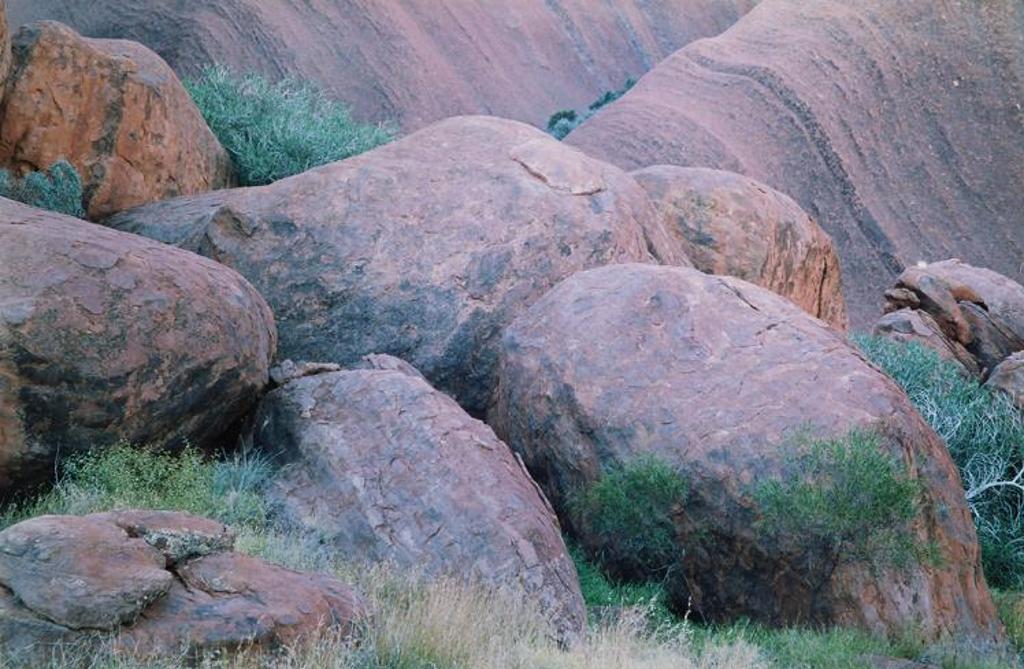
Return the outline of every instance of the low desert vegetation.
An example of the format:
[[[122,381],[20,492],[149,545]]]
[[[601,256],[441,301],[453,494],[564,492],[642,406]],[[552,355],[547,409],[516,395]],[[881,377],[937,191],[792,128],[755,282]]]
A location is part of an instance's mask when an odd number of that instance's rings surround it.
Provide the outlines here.
[[[209,67],[198,77],[184,83],[208,125],[231,156],[241,186],[264,185],[318,166],[350,157],[384,144],[393,138],[393,132],[385,126],[355,122],[346,106],[329,98],[313,84],[290,79],[273,82],[257,74],[238,75],[223,67]]]
[[[365,594],[376,613],[356,644],[329,633],[268,655],[247,652],[233,658],[205,658],[198,667],[265,667],[329,669],[863,669],[866,655],[931,659],[944,669],[993,669],[1013,666],[1011,660],[983,661],[933,655],[909,635],[906,639],[888,640],[849,630],[769,629],[742,621],[728,626],[702,627],[668,610],[666,594],[659,583],[624,583],[614,580],[578,550],[572,549],[592,622],[586,639],[579,647],[566,651],[555,642],[530,601],[513,591],[485,589],[458,579],[427,580],[406,571],[353,564],[319,543],[274,525],[270,511],[263,503],[261,491],[274,474],[270,462],[258,456],[210,459],[189,448],[174,454],[120,445],[65,460],[58,482],[30,504],[9,508],[0,518],[0,528],[45,513],[82,514],[119,508],[155,508],[187,511],[232,523],[239,532],[237,549],[290,568],[333,573]],[[72,648],[58,649],[50,666],[57,669],[85,666],[107,669],[169,669],[182,666],[183,659],[143,662],[94,650],[86,657]],[[1019,599],[1006,593],[999,602],[1013,633],[1022,629]],[[648,462],[632,469],[647,473],[638,478],[666,482],[665,470]],[[680,493],[675,480],[666,489]]]
[[[83,219],[85,215],[83,207],[83,187],[81,179],[74,167],[66,161],[62,160],[55,163],[47,170],[30,172],[22,177],[17,177],[7,170],[0,170],[0,196],[32,206]]]
[[[672,513],[685,502],[689,486],[683,476],[669,465],[653,456],[644,455],[624,464],[612,467],[598,481],[575,492],[569,499],[570,513],[575,526],[586,529],[585,533],[591,540],[587,547],[598,562],[621,577],[643,580],[664,575],[674,564],[678,552]]]
[[[600,97],[590,104],[586,110],[579,112],[574,109],[559,110],[550,116],[547,125],[547,132],[557,139],[562,140],[572,132],[575,128],[588,119],[603,107],[618,99],[635,85],[635,79],[628,78],[621,89],[607,91]]]
[[[906,465],[882,450],[880,436],[875,432],[855,430],[840,439],[816,440],[801,436],[792,442],[788,471],[782,476],[759,485],[754,493],[763,514],[758,522],[759,530],[778,537],[793,536],[823,547],[821,585],[826,585],[839,562],[865,562],[878,569],[889,567],[903,568],[930,558],[928,547],[920,544],[910,525],[919,513],[922,491],[918,482],[909,475]]]
[[[1024,435],[1024,417],[1007,396],[991,390],[962,372],[955,363],[943,360],[937,353],[916,343],[904,344],[881,338],[862,336],[854,339],[862,351],[900,385],[924,418],[944,440],[960,472],[965,488],[965,494],[977,527],[986,579],[995,587],[1017,590],[1024,588]]]

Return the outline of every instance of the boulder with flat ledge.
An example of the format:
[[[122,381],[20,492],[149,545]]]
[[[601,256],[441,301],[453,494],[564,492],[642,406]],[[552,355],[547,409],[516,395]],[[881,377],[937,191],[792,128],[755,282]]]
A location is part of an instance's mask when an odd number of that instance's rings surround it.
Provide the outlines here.
[[[589,157],[522,123],[488,117],[459,117],[443,121],[381,148],[262,187],[231,190],[161,203],[125,212],[105,222],[117,229],[172,243],[219,261],[243,274],[268,300],[278,321],[281,358],[351,365],[367,354],[386,353],[405,359],[472,413],[481,414],[491,394],[497,340],[503,326],[560,280],[579,270],[619,262],[689,263],[668,235],[643,189],[626,172]]]

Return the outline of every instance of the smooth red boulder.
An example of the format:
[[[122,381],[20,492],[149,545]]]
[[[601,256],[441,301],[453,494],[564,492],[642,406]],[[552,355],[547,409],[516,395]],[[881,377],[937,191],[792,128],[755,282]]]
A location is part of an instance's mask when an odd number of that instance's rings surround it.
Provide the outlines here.
[[[186,440],[200,448],[215,447],[224,431],[254,404],[266,383],[276,341],[274,318],[262,297],[241,276],[220,264],[173,247],[68,217],[0,199],[0,492],[35,483],[53,473],[55,458],[121,441],[156,446],[179,446]]]
[[[317,82],[335,97],[353,105],[357,117],[396,122],[407,132],[452,115],[488,113],[542,125],[553,112],[565,108],[583,108],[607,91],[621,88],[628,77],[637,77],[676,49],[692,40],[720,33],[756,4],[757,0],[619,0],[609,3],[580,0],[497,2],[493,0],[409,0],[401,3],[336,0],[314,4],[292,0],[190,0],[181,3],[162,0],[97,0],[87,3],[64,0],[9,0],[12,25],[43,19],[60,20],[93,37],[114,36],[136,40],[155,50],[185,77],[214,62],[241,72],[258,71],[275,79],[285,75]]]
[[[232,163],[173,71],[155,53],[137,43],[124,40],[86,39],[60,23],[43,22],[22,27],[14,36],[14,66],[0,110],[0,165],[18,173],[45,170],[63,158],[75,167],[83,181],[86,212],[92,220],[150,202],[232,186]]]
[[[632,176],[644,187],[665,219],[665,227],[682,246],[685,254],[698,270],[711,274],[733,276],[761,286],[789,299],[809,313],[844,331],[847,325],[846,307],[842,291],[839,259],[831,239],[791,198],[752,179],[733,173],[703,168],[687,168],[669,165],[658,165],[633,172]]]
[[[730,29],[717,37],[692,43],[660,63],[628,93],[583,124],[566,139],[591,155],[631,170],[658,164],[719,168],[750,176],[794,198],[836,242],[843,265],[844,287],[853,327],[866,330],[877,318],[882,292],[903,269],[916,263],[956,256],[1019,280],[1024,233],[1019,217],[1024,208],[1024,126],[1019,105],[1024,96],[1024,36],[1024,3],[1014,0],[967,2],[959,0],[765,0]]]
[[[656,457],[681,474],[689,489],[685,502],[669,508],[678,552],[666,572],[675,605],[710,620],[752,619],[775,625],[846,625],[892,634],[911,626],[927,638],[998,639],[1002,632],[981,568],[979,547],[958,471],[940,438],[928,426],[895,383],[848,345],[839,333],[774,293],[734,278],[709,276],[692,269],[630,264],[579,272],[556,287],[507,327],[500,354],[498,391],[488,419],[498,435],[516,451],[562,515],[567,511],[569,495],[600,478],[602,472],[640,456]],[[840,557],[834,571],[818,572],[832,561],[821,542],[804,535],[767,536],[758,530],[757,484],[783,474],[791,464],[793,440],[806,431],[818,439],[843,438],[853,429],[877,431],[879,447],[906,464],[908,474],[922,483],[922,499],[910,530],[942,556],[940,566],[918,562],[900,570]],[[600,541],[575,524],[572,528],[588,546]]]

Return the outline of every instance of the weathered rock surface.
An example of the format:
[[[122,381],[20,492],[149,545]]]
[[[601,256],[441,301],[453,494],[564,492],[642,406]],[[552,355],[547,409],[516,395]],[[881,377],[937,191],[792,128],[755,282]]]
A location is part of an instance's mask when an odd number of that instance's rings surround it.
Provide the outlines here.
[[[0,533],[0,657],[12,667],[42,667],[53,652],[100,642],[104,632],[115,634],[116,649],[141,654],[177,657],[198,651],[225,650],[252,645],[272,647],[289,643],[326,625],[347,630],[368,611],[358,594],[333,577],[295,572],[232,551],[234,533],[220,523],[179,513],[154,511],[123,511],[82,516],[43,516],[19,523]]]
[[[1002,391],[1007,394],[1018,408],[1024,410],[1024,352],[1017,352],[1007,357],[995,367],[986,382],[987,387]]]
[[[62,0],[9,0],[13,25],[40,19],[60,20],[93,37],[118,37],[136,40],[159,52],[181,75],[192,75],[213,62],[244,72],[257,70],[276,79],[284,74],[315,81],[337,97],[353,104],[358,117],[397,121],[407,132],[452,115],[483,112],[541,124],[557,109],[585,106],[607,90],[619,89],[627,78],[637,76],[689,41],[721,32],[755,4],[757,0],[617,0],[613,3],[596,3],[589,0],[518,0],[512,4],[483,0],[416,0],[400,3],[349,0],[312,4],[298,0],[194,0],[172,3],[161,0],[99,0],[89,3]]]
[[[5,89],[3,82],[6,82],[11,66],[11,41],[10,28],[7,20],[5,0],[0,0],[0,103],[2,103]]]
[[[624,96],[577,129],[567,139],[593,156],[632,169],[663,163],[710,167],[746,174],[792,196],[835,240],[842,260],[847,303],[854,328],[868,328],[877,317],[880,294],[904,268],[917,262],[957,256],[1019,279],[1024,236],[1019,214],[1024,208],[1024,125],[1020,103],[1024,96],[1024,6],[1017,0],[966,3],[959,0],[822,0],[766,0],[721,36],[693,43],[663,61]]]
[[[462,117],[446,120],[382,148],[263,187],[225,191],[138,208],[109,219],[107,225],[191,249],[238,270],[268,299],[278,321],[281,357],[350,365],[368,353],[388,353],[408,361],[472,413],[484,410],[492,389],[496,341],[502,326],[556,283],[575,271],[608,263],[645,261],[688,264],[664,229],[644,190],[624,172],[587,156],[522,123],[486,117]]]
[[[256,402],[259,391],[265,386],[276,337],[272,313],[255,289],[233,271],[207,259],[139,237],[0,199],[0,492],[51,474],[55,457],[124,440],[137,444],[173,445],[186,438],[198,447],[211,447],[227,427]]]
[[[658,165],[632,173],[666,218],[666,229],[676,237],[697,269],[709,274],[733,276],[766,288],[789,299],[808,312],[840,330],[845,330],[847,325],[845,302],[842,293],[840,263],[831,239],[791,198],[752,179],[725,171],[664,165]]]
[[[917,309],[929,315],[952,344],[962,346],[976,361],[975,366],[984,376],[1009,355],[1024,349],[1024,286],[991,270],[973,266],[954,259],[910,268],[900,275],[894,287],[885,293],[887,313],[903,309]]]
[[[568,493],[599,478],[602,469],[649,453],[681,471],[691,491],[684,507],[672,510],[679,549],[673,587],[679,606],[686,607],[690,595],[695,613],[716,620],[746,617],[770,623],[855,625],[878,631],[895,631],[911,625],[925,634],[989,638],[999,635],[999,624],[981,571],[977,539],[956,468],[939,437],[924,422],[898,387],[845,343],[840,334],[773,293],[730,277],[713,277],[688,268],[621,265],[581,272],[560,284],[510,325],[503,339],[495,404],[488,417],[498,435],[517,451],[557,509],[564,512]],[[755,483],[783,472],[793,435],[809,427],[818,438],[841,437],[854,428],[879,430],[881,446],[903,461],[923,484],[924,498],[913,531],[940,551],[942,566],[878,571],[854,562],[841,562],[832,576],[815,586],[815,569],[823,565],[822,547],[797,536],[768,541],[756,528]]]
[[[885,314],[875,325],[872,334],[902,343],[916,343],[931,349],[938,353],[943,359],[959,363],[970,375],[980,376],[981,372],[977,361],[960,342],[948,338],[932,317],[926,311],[904,307]]]
[[[123,40],[85,39],[66,26],[53,22],[43,22],[23,27],[14,37],[14,66],[0,113],[0,167],[13,167],[16,172],[47,169],[61,158],[73,163],[83,180],[88,217],[97,219],[128,208],[172,197],[199,193],[232,185],[232,169],[229,156],[214,136],[173,71],[158,56],[140,44]]]
[[[253,446],[278,454],[284,466],[267,494],[284,522],[301,528],[356,561],[387,562],[431,576],[452,575],[471,578],[486,584],[520,587],[538,602],[560,638],[570,643],[581,638],[585,627],[585,611],[575,570],[562,539],[554,513],[517,458],[486,425],[468,416],[452,399],[434,389],[421,377],[400,369],[379,368],[387,356],[375,356],[377,368],[326,373],[297,379],[265,396],[254,420]]]

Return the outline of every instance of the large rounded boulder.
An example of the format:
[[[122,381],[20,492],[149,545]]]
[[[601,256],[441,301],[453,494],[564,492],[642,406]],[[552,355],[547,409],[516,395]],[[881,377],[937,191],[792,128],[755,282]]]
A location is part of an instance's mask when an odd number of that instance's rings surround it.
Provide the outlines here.
[[[240,275],[208,259],[136,236],[0,199],[0,491],[53,472],[54,460],[77,450],[102,447],[118,440],[166,446],[186,440],[200,447],[214,446],[218,437],[254,403],[267,380],[276,337],[272,314],[261,296]]]
[[[559,638],[570,644],[581,638],[585,627],[585,612],[577,578],[552,509],[521,463],[486,425],[468,416],[452,399],[432,388],[415,370],[388,356],[372,356],[364,368],[296,378],[265,396],[254,420],[253,445],[277,455],[283,467],[267,493],[282,522],[305,531],[349,559],[371,563],[388,563],[422,572],[426,576],[459,576],[489,585],[521,588],[537,602]]]
[[[982,573],[977,540],[957,470],[939,437],[928,427],[896,385],[849,347],[838,333],[789,302],[761,288],[730,277],[714,277],[686,268],[622,265],[581,272],[562,283],[513,322],[503,338],[496,401],[488,417],[497,434],[518,452],[560,513],[572,517],[573,497],[611,471],[640,458],[655,458],[674,470],[689,486],[685,502],[660,511],[670,516],[675,552],[666,572],[677,604],[684,611],[691,600],[695,613],[717,620],[745,617],[773,624],[844,624],[892,633],[913,626],[925,635],[993,638],[999,627]],[[909,530],[940,557],[897,569],[840,557],[833,571],[817,572],[837,557],[811,533],[766,534],[760,524],[759,483],[788,476],[800,434],[808,433],[821,440],[844,439],[856,430],[877,432],[878,447],[907,468],[907,475],[920,482],[922,498]],[[600,544],[583,523],[572,526],[585,544]]]
[[[70,649],[81,651],[109,639],[117,652],[140,656],[193,659],[199,654],[257,648],[270,650],[291,644],[327,629],[350,635],[369,612],[361,597],[345,584],[329,576],[296,572],[232,551],[235,535],[219,522],[175,512],[126,510],[82,516],[41,516],[18,523],[0,533],[0,645],[5,667],[44,667]]]
[[[446,120],[379,149],[263,187],[233,190],[161,203],[126,212],[105,222],[110,226],[179,245],[212,258],[239,271],[267,298],[279,322],[281,357],[350,365],[366,354],[387,353],[407,360],[472,413],[483,411],[492,389],[496,344],[501,328],[554,284],[578,270],[616,262],[688,263],[664,230],[644,190],[623,171],[591,158],[522,123],[486,117],[462,117]]]
[[[174,73],[159,56],[137,43],[124,40],[86,39],[60,23],[42,22],[22,27],[14,37],[14,65],[0,114],[0,165],[19,172],[44,170],[63,158],[71,163],[82,177],[86,211],[93,220],[149,202],[226,187],[233,183],[230,157],[207,126],[198,109]]]
[[[957,0],[764,0],[734,26],[716,37],[691,43],[659,63],[626,94],[583,124],[566,139],[591,155],[631,170],[658,164],[709,167],[746,174],[793,197],[835,240],[843,263],[844,287],[853,326],[867,329],[877,316],[880,294],[904,268],[919,262],[958,256],[972,263],[985,265],[1016,279],[1022,276],[1020,259],[1024,236],[1019,214],[1024,208],[1024,125],[1021,121],[1024,4],[1016,0],[965,2]]]
[[[840,263],[831,239],[790,197],[752,179],[733,173],[713,169],[659,165],[633,172],[632,176],[643,186],[666,219],[666,228],[683,245],[685,253],[697,269],[709,274],[733,276],[761,286],[789,299],[809,313],[820,318],[839,330],[845,330],[847,323],[845,302],[842,293]]]

